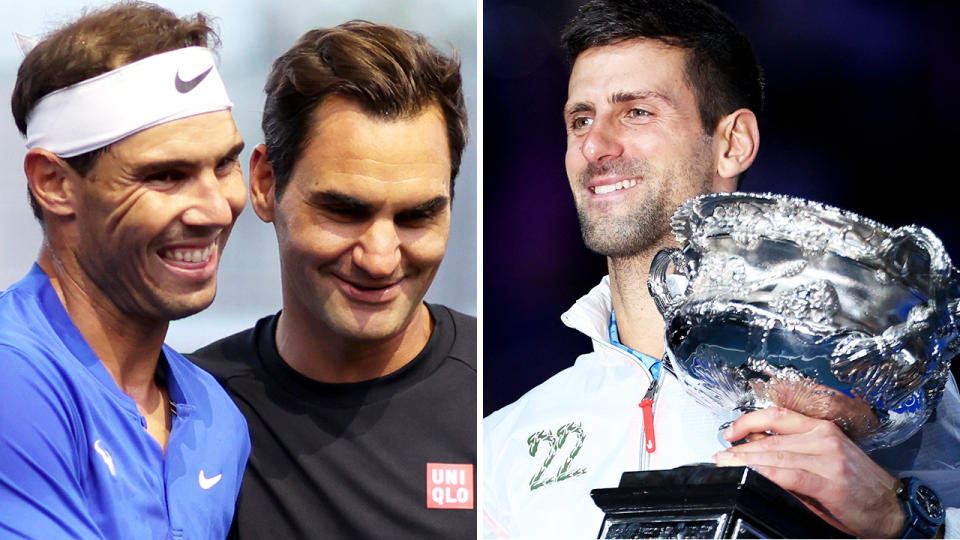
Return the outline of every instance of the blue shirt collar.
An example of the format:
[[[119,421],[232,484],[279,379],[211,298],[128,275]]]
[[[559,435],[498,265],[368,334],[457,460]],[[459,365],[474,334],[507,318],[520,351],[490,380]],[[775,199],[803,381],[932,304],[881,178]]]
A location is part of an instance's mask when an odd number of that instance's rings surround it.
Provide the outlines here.
[[[637,351],[621,343],[618,336],[618,331],[615,313],[613,309],[611,309],[609,329],[610,339],[611,344],[627,352],[639,360],[650,372],[654,380],[658,379],[661,369],[661,362],[657,359],[653,357]]]

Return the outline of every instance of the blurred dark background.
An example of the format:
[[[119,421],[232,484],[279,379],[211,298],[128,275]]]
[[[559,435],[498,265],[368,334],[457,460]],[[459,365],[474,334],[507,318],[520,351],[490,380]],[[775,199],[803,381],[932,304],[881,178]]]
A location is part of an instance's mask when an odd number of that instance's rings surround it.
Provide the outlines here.
[[[759,156],[740,189],[796,195],[848,209],[895,227],[912,223],[924,225],[940,236],[955,261],[960,262],[956,195],[960,80],[960,1],[931,3],[854,0],[732,0],[716,2],[751,40],[765,74],[767,103],[762,120]],[[483,11],[483,213],[484,416],[503,406],[575,361],[577,356],[592,349],[588,339],[563,325],[558,317],[607,272],[604,259],[584,249],[563,166],[565,136],[561,113],[566,97],[568,65],[559,45],[559,33],[581,2],[485,0]]]

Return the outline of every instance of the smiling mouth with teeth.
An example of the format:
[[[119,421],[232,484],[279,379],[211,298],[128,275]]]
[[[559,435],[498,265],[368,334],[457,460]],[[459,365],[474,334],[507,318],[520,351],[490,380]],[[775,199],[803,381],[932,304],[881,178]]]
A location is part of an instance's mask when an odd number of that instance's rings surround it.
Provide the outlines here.
[[[160,253],[163,258],[179,262],[194,263],[206,263],[212,254],[217,244],[213,243],[202,249],[196,248],[170,248],[162,250]]]
[[[595,195],[600,195],[613,192],[619,190],[630,188],[636,185],[639,182],[635,179],[626,179],[615,183],[594,186],[589,188]]]
[[[344,279],[344,281],[348,283],[355,288],[362,291],[374,291],[383,290],[396,285],[400,281],[395,281],[390,283],[378,284],[363,284],[352,281]]]

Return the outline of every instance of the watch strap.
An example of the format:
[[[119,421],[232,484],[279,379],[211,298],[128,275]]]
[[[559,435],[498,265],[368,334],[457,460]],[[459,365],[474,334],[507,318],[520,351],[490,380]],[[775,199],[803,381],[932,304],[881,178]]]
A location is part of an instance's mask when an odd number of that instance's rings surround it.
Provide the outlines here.
[[[917,479],[913,477],[906,477],[901,479],[901,485],[897,492],[897,497],[904,515],[904,527],[899,538],[933,538],[938,532],[944,521],[945,514],[942,504],[933,489],[923,484]]]

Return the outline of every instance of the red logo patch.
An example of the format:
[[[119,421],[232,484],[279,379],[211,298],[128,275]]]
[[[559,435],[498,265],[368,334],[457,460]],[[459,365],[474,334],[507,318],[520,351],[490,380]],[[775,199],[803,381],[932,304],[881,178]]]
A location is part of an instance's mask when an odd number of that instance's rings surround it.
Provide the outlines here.
[[[473,464],[426,463],[426,508],[447,509],[474,509],[474,495]]]

